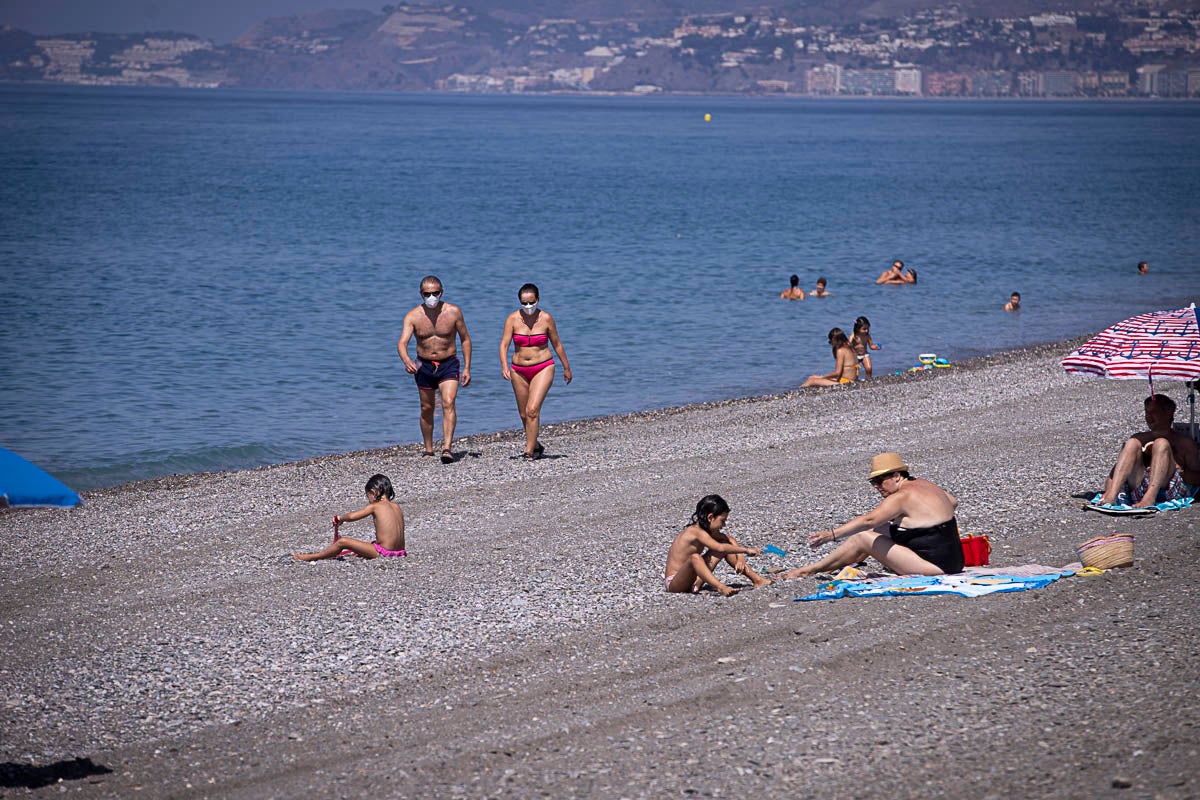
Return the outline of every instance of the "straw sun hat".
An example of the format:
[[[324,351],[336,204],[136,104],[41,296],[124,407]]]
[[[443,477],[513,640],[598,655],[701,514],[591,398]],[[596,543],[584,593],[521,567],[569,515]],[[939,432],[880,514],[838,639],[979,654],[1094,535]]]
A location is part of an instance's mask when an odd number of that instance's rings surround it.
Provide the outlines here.
[[[868,478],[873,479],[882,475],[887,475],[899,471],[908,471],[909,467],[904,462],[900,455],[894,452],[885,452],[872,457],[871,468]]]

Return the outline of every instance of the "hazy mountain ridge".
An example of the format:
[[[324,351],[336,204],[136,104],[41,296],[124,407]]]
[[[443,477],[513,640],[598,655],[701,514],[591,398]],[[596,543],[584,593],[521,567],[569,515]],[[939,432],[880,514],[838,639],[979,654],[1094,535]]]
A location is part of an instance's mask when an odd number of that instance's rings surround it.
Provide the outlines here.
[[[309,30],[328,31],[369,22],[376,19],[379,15],[365,10],[325,10],[310,13],[267,19],[260,22],[235,39],[233,44],[240,45],[281,35],[287,36],[300,35]]]
[[[1185,70],[1200,68],[1200,10],[1166,11],[1164,3],[1094,1],[1067,14],[1028,0],[991,0],[927,8],[902,0],[788,3],[769,8],[714,0],[687,2],[623,0],[478,0],[470,5],[387,5],[379,11],[332,10],[264,20],[224,47],[186,34],[76,34],[43,38],[10,29],[0,30],[0,80],[126,85],[231,86],[289,89],[515,91],[561,90],[898,94],[1122,94],[1134,91],[1178,95],[1200,94],[1200,72],[1193,88]],[[1155,63],[1165,76],[1162,87],[1136,70]]]

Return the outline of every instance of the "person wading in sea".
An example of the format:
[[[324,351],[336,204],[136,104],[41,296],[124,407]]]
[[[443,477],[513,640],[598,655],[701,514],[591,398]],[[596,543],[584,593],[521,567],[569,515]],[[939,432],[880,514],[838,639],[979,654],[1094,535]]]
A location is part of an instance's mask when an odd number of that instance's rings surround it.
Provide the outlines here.
[[[805,292],[799,287],[799,276],[794,274],[790,276],[790,283],[789,288],[781,292],[779,296],[781,299],[792,300],[804,300],[806,296]]]

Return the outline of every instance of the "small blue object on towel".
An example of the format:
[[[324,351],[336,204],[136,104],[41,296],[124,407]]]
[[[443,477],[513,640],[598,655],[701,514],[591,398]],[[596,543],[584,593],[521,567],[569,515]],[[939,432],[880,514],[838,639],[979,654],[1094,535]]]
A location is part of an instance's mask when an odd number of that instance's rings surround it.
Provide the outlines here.
[[[764,554],[774,555],[782,557],[786,556],[786,551],[772,544],[768,544],[763,549]]]
[[[996,574],[983,576],[964,574],[901,577],[860,581],[834,581],[820,586],[818,591],[806,596],[793,598],[797,601],[828,600],[851,597],[952,594],[969,597],[975,597],[988,594],[1014,592],[1043,587],[1063,577],[1074,575],[1073,569],[1060,572],[1031,576]]]

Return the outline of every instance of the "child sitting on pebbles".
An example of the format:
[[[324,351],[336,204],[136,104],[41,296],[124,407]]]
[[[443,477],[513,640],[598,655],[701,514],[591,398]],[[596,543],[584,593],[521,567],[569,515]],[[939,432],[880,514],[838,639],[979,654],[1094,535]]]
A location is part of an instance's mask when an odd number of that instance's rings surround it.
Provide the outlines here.
[[[368,481],[365,488],[368,504],[362,509],[334,517],[335,538],[332,544],[319,552],[293,554],[294,558],[304,561],[313,561],[337,557],[346,549],[363,558],[396,557],[406,556],[403,510],[393,501],[394,492],[390,479],[382,474],[375,474]],[[338,538],[338,529],[341,523],[359,520],[369,516],[374,518],[376,541],[369,542],[347,537]]]
[[[698,502],[690,525],[677,535],[669,549],[664,575],[664,583],[667,593],[697,592],[706,582],[724,596],[730,596],[740,591],[726,585],[716,578],[712,571],[722,558],[738,573],[750,578],[756,588],[768,585],[770,581],[752,570],[746,562],[745,555],[759,555],[763,550],[743,547],[732,537],[723,532],[730,510],[728,504],[718,495],[707,495]]]

